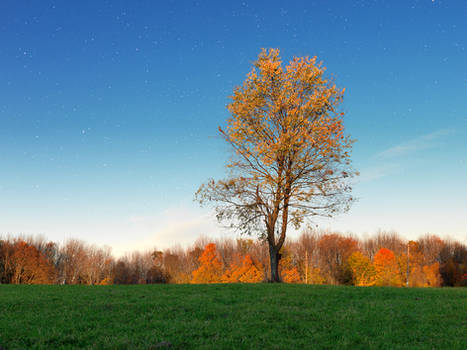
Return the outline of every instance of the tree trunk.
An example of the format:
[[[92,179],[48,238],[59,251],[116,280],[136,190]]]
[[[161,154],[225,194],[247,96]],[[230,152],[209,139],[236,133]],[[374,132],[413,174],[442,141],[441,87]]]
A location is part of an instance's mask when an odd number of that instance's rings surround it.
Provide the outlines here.
[[[281,253],[280,255],[277,249],[276,249],[272,246],[269,247],[270,257],[270,269],[271,273],[269,282],[273,283],[277,283],[281,282],[279,274],[279,262],[281,257]]]

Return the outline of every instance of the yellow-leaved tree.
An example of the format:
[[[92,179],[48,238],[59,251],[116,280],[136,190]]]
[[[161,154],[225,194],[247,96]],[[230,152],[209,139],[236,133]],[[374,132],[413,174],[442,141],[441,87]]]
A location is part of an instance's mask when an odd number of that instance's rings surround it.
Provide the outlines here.
[[[343,114],[338,108],[343,98],[344,90],[338,89],[331,79],[325,76],[325,67],[314,57],[293,58],[284,68],[278,49],[263,49],[243,84],[235,89],[228,108],[230,115],[225,128],[219,128],[220,134],[236,153],[227,165],[230,174],[223,180],[210,180],[199,188],[196,197],[200,203],[213,202],[218,220],[229,222],[230,226],[245,234],[257,234],[268,241],[270,260],[270,282],[280,282],[279,269],[280,251],[284,243],[288,227],[293,224],[298,229],[306,217],[317,215],[332,216],[336,213],[348,209],[351,202],[349,178],[356,174],[350,164],[351,139],[344,134]]]
[[[374,267],[369,258],[364,255],[360,252],[356,251],[348,258],[347,263],[352,275],[352,281],[355,286],[371,286],[375,284],[376,271]]]

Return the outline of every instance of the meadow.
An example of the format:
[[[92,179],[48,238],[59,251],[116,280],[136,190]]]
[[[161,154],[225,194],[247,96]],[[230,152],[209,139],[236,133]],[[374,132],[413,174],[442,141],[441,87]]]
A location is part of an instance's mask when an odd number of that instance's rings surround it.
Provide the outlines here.
[[[467,329],[466,314],[467,288],[412,288],[324,286],[282,284],[214,284],[207,285],[58,286],[0,285],[0,349],[226,349],[465,349]]]

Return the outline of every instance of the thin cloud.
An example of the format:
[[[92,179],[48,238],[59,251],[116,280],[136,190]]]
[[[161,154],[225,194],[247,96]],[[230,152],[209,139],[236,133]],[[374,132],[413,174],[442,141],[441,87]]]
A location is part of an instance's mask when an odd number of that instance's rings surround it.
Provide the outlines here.
[[[128,252],[135,250],[145,251],[150,250],[155,248],[160,249],[168,248],[177,244],[186,245],[192,244],[195,240],[201,236],[217,237],[223,234],[225,230],[218,224],[212,212],[208,210],[199,208],[187,204],[170,207],[161,212],[153,216],[139,215],[132,215],[126,219],[128,226],[126,232],[134,232],[130,237],[119,244],[112,245],[115,256],[121,256]]]
[[[372,158],[374,165],[368,167],[360,171],[360,175],[357,180],[359,183],[372,181],[380,178],[400,172],[403,167],[399,162],[399,158],[403,156],[438,146],[442,138],[447,136],[452,133],[452,129],[443,129],[417,137],[411,140],[389,148],[377,154]]]
[[[381,164],[366,168],[360,171],[360,176],[356,179],[359,183],[372,181],[395,173],[400,171],[401,167],[399,164],[391,163],[384,163],[386,164]]]
[[[378,154],[376,158],[393,158],[398,157],[412,153],[422,150],[432,148],[438,145],[438,140],[450,134],[452,130],[448,129],[443,129],[424,135],[420,136],[409,141],[395,146],[388,149]]]

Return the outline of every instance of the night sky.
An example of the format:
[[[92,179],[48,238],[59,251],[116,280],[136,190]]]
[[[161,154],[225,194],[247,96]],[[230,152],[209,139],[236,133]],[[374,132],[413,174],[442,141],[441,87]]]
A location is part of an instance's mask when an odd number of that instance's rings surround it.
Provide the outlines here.
[[[216,225],[210,210],[192,201],[195,190],[210,177],[223,178],[230,151],[218,135],[217,127],[224,124],[229,112],[225,108],[234,87],[242,83],[262,48],[279,48],[285,63],[294,56],[317,56],[346,93],[342,107],[347,131],[356,141],[353,153],[354,167],[361,172],[353,189],[358,201],[348,213],[332,220],[314,219],[308,224],[363,236],[381,230],[396,230],[405,238],[415,238],[429,232],[466,241],[467,233],[467,1],[426,1],[297,1],[290,4],[283,1],[226,2],[222,1],[0,1],[0,235],[39,234],[58,242],[72,237],[113,247],[117,254],[127,250],[192,243],[199,235],[237,237]]]

